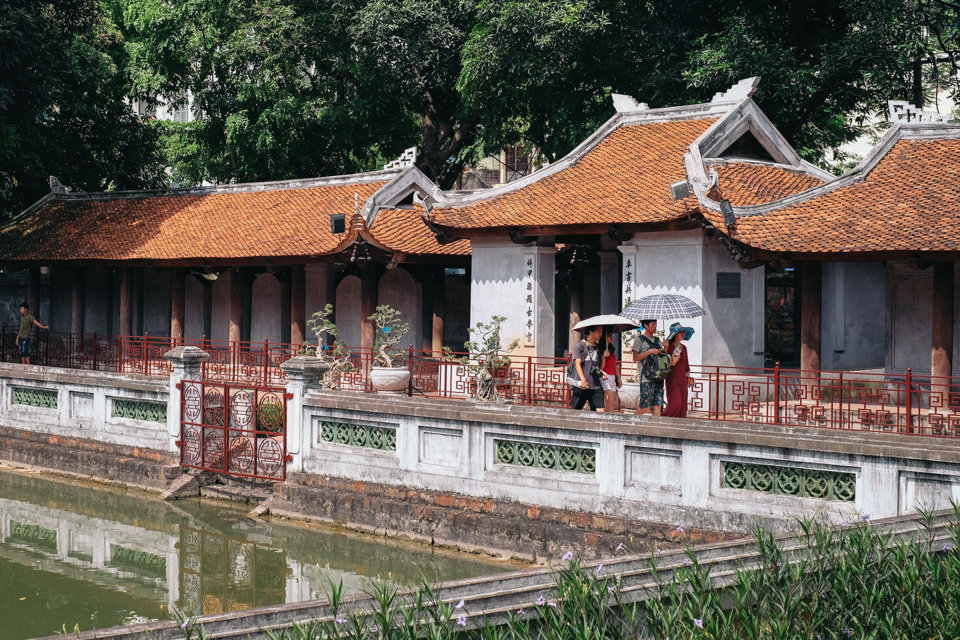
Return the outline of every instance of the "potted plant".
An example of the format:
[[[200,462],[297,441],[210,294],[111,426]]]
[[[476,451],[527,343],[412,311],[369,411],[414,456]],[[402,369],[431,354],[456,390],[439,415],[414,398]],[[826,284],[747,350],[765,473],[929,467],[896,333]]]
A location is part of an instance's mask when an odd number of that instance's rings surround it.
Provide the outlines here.
[[[388,305],[379,305],[369,319],[374,322],[376,335],[373,358],[373,363],[370,374],[370,381],[378,392],[387,392],[398,393],[407,388],[410,378],[410,373],[409,369],[395,366],[396,361],[404,356],[402,352],[397,352],[396,348],[402,338],[409,330],[409,323],[400,323],[401,313]]]
[[[327,304],[323,310],[315,312],[308,323],[308,329],[316,336],[317,344],[316,348],[306,342],[301,350],[301,355],[316,356],[328,366],[321,376],[321,386],[326,389],[338,389],[340,385],[341,374],[354,371],[355,367],[350,359],[350,353],[339,343],[339,331],[335,323],[330,320],[333,310],[333,304]],[[328,341],[333,343],[328,345]]]
[[[453,355],[449,348],[444,348],[444,361],[460,363],[469,374],[473,376],[475,389],[472,398],[482,401],[495,402],[503,399],[499,392],[497,381],[505,377],[500,374],[509,368],[510,360],[508,354],[517,348],[520,342],[517,338],[503,349],[500,339],[501,324],[507,319],[503,316],[492,316],[489,323],[478,322],[476,327],[470,329],[470,334],[477,334],[477,340],[470,340],[465,343],[468,355],[458,357]]]

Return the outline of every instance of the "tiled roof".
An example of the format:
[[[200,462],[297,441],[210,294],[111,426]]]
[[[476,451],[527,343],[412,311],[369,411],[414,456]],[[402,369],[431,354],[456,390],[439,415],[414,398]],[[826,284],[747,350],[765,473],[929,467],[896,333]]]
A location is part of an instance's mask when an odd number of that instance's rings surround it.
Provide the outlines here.
[[[329,214],[354,212],[354,193],[358,194],[361,209],[365,200],[389,182],[390,174],[379,180],[368,177],[354,182],[350,177],[316,181],[308,186],[290,188],[290,183],[189,190],[180,195],[175,191],[110,194],[54,196],[0,229],[0,261],[175,261],[307,257],[333,252],[340,241],[329,232]],[[377,221],[378,231],[393,250],[409,253],[464,253],[462,246],[439,246],[417,215],[402,217],[387,215]]]
[[[469,240],[458,240],[445,245],[439,244],[434,233],[430,231],[422,219],[420,210],[382,209],[376,215],[370,233],[378,243],[390,249],[410,254],[451,255],[468,256],[471,252]]]
[[[823,184],[821,179],[804,172],[775,165],[736,161],[730,161],[720,164],[711,164],[710,168],[716,170],[719,176],[718,186],[723,198],[729,199],[734,206],[746,206],[763,204],[792,195]]]
[[[774,203],[759,215],[738,217],[736,227],[728,231],[730,237],[756,249],[788,253],[892,252],[917,251],[960,251],[960,139],[945,136],[938,139],[900,139],[862,179],[840,179],[809,192],[809,196],[790,198],[782,207]],[[726,229],[720,214],[701,207],[706,218],[721,230]]]
[[[573,165],[500,194],[456,205],[434,208],[431,220],[447,228],[470,229],[489,227],[566,226],[589,224],[634,224],[672,221],[686,216],[686,208],[671,198],[670,183],[685,179],[684,152],[717,118],[702,118],[664,121],[622,125],[608,135]]]

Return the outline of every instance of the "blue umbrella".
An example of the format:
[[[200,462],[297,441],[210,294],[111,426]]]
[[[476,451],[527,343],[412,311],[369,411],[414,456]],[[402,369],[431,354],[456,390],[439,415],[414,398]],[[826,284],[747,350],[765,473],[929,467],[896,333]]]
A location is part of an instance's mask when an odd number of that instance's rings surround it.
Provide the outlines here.
[[[620,315],[627,319],[639,321],[647,319],[682,319],[699,317],[705,315],[705,310],[692,300],[683,295],[675,294],[655,294],[638,299],[629,305]]]

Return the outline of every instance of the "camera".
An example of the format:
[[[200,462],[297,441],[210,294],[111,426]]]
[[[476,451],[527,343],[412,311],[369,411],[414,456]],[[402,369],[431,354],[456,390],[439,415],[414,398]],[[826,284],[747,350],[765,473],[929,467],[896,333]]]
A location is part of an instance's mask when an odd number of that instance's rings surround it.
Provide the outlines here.
[[[602,372],[597,364],[593,364],[590,369],[590,374],[596,378],[602,378]]]

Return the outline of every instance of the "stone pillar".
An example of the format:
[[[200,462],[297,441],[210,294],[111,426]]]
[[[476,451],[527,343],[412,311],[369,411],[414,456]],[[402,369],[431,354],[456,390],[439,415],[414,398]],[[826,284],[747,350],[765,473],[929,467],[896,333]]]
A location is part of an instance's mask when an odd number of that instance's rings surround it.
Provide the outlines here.
[[[179,346],[165,353],[165,357],[173,367],[169,377],[167,419],[167,426],[171,451],[176,449],[176,442],[180,436],[181,418],[185,417],[192,422],[200,422],[201,402],[203,391],[199,383],[202,379],[202,364],[210,357],[208,353],[194,346]],[[193,397],[197,399],[196,404],[188,402],[186,407],[181,402],[181,393],[188,398]]]
[[[27,302],[30,306],[29,312],[40,319],[40,307],[41,297],[40,293],[41,285],[41,275],[39,267],[30,267],[28,271],[27,296]],[[43,324],[49,324],[47,321]]]
[[[378,289],[377,266],[371,262],[360,267],[361,289],[361,347],[365,353],[372,353],[375,340],[375,323],[368,318],[374,314],[378,303]]]
[[[930,407],[947,407],[949,398],[950,380],[952,373],[952,357],[954,345],[954,321],[955,289],[954,262],[935,262],[933,268],[932,318],[931,394]]]
[[[185,290],[186,285],[185,281],[186,275],[186,270],[182,268],[173,268],[171,272],[171,316],[170,337],[174,340],[182,340],[184,337],[186,297]]]
[[[133,273],[131,268],[127,267],[119,268],[119,274],[120,278],[119,285],[120,289],[119,296],[120,301],[119,318],[119,332],[121,336],[128,336],[132,335],[133,327]]]
[[[583,319],[583,268],[572,267],[570,271],[569,282],[569,299],[570,303],[569,316],[568,348],[568,352],[572,353],[574,346],[580,338],[581,334],[572,328]]]
[[[82,336],[84,329],[84,270],[80,268],[72,269],[72,294],[71,317],[71,334]]]
[[[303,459],[310,451],[311,439],[310,430],[305,418],[303,408],[303,397],[307,391],[321,388],[320,381],[324,373],[329,370],[330,364],[315,356],[296,356],[282,363],[280,367],[287,375],[286,393],[289,397],[286,401],[286,440],[287,452],[294,458],[288,467],[288,471],[303,471]]]
[[[814,385],[819,383],[821,364],[822,291],[822,264],[818,261],[803,261],[802,265],[801,336],[801,369],[806,372],[803,376],[805,385]]]
[[[243,317],[243,277],[239,270],[233,270],[231,273],[230,288],[229,323],[228,340],[232,343],[231,346],[242,341]]]
[[[446,281],[445,268],[439,267],[435,270],[434,279],[432,309],[432,335],[431,346],[432,352],[435,357],[439,357],[443,352],[444,340],[444,326],[445,298],[446,292],[445,287]]]
[[[619,254],[615,251],[599,251],[600,263],[600,314],[617,314],[621,311],[620,298],[621,284],[619,262]]]
[[[293,265],[291,269],[290,304],[290,343],[297,345],[302,344],[306,338],[306,277],[304,265]]]

